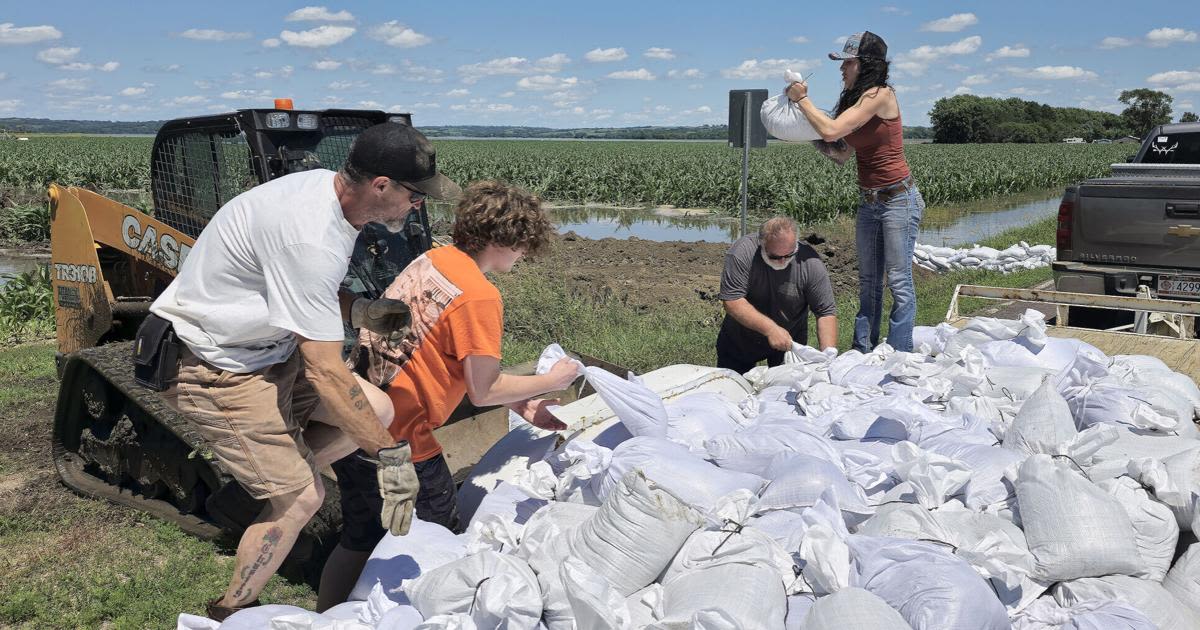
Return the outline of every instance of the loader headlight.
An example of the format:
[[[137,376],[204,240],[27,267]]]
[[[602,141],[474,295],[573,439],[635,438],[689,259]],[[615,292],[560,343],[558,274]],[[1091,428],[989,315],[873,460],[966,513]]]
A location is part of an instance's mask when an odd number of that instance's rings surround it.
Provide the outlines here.
[[[308,130],[318,129],[319,125],[319,116],[315,114],[299,114],[297,117],[297,128]]]
[[[291,119],[290,114],[283,112],[272,112],[267,115],[267,127],[272,129],[289,128]]]

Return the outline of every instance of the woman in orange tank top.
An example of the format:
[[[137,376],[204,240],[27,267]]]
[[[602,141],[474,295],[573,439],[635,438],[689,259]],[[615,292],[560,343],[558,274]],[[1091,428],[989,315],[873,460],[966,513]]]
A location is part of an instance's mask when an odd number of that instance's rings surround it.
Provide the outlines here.
[[[859,258],[860,304],[855,320],[853,348],[867,353],[879,343],[885,276],[893,298],[887,342],[898,351],[912,351],[912,332],[916,311],[916,298],[912,275],[913,250],[924,207],[924,201],[912,178],[904,156],[900,110],[894,90],[888,83],[887,46],[877,34],[866,31],[848,38],[841,53],[830,53],[830,59],[841,60],[843,87],[833,118],[817,108],[809,97],[806,83],[793,83],[786,92],[825,141],[817,143],[819,150],[839,164],[844,163],[853,151],[857,162],[860,197],[856,223],[856,243]]]

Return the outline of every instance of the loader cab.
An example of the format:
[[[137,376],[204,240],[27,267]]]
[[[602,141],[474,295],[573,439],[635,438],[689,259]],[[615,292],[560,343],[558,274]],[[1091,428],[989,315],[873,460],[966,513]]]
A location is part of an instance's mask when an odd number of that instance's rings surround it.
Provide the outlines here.
[[[314,168],[339,169],[345,161],[354,138],[366,128],[386,121],[411,125],[411,115],[362,110],[333,110],[249,109],[221,115],[173,120],[162,126],[154,142],[151,157],[151,188],[156,217],[194,239],[221,206],[249,188],[285,175]],[[369,225],[360,236],[348,282],[361,293],[371,288],[362,286],[366,277],[381,290],[410,261],[432,246],[426,210],[410,214],[404,233],[398,235]]]

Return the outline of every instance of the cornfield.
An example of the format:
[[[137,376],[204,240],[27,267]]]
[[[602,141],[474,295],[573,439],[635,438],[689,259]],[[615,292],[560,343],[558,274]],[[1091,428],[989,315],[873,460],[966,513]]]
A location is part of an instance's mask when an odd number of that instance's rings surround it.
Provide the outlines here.
[[[550,200],[566,202],[597,202],[627,205],[655,204],[735,210],[738,206],[741,151],[714,142],[615,142],[435,140],[439,150],[439,167],[458,182],[497,177],[525,187]],[[940,205],[1063,185],[1107,173],[1109,164],[1122,160],[1135,149],[1124,145],[925,145],[908,145],[905,152],[927,204]],[[0,190],[39,188],[50,182],[107,189],[148,189],[151,138],[89,137],[33,137],[29,142],[0,142]],[[804,221],[821,221],[854,209],[857,198],[854,166],[838,167],[807,145],[774,144],[751,152],[749,203],[753,210],[779,210]]]

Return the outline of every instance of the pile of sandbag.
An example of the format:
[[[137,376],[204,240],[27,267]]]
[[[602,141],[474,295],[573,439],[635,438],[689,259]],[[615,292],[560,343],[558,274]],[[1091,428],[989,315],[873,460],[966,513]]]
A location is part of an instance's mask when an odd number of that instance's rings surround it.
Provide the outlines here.
[[[918,266],[936,272],[965,269],[985,269],[1007,273],[1023,269],[1033,269],[1048,266],[1056,257],[1056,249],[1049,245],[1030,245],[1023,241],[1002,250],[978,245],[962,248],[941,247],[917,243],[914,247],[913,262]]]
[[[664,400],[639,379],[585,372],[623,431],[603,430],[603,444],[582,437],[522,450],[515,471],[491,485],[462,536],[418,520],[407,537],[384,537],[348,602],[320,615],[287,607],[234,614],[221,628],[493,628],[571,630],[642,628],[992,630],[1200,628],[1200,546],[1189,545],[1200,522],[1200,440],[1196,428],[1200,392],[1195,383],[1150,357],[1107,356],[1086,343],[1049,337],[1042,316],[1031,310],[1016,320],[977,318],[961,329],[920,327],[913,333],[918,349],[908,354],[883,345],[870,352],[831,353],[796,346],[784,364],[743,375],[752,391],[739,401],[700,391]],[[507,440],[534,443],[544,437],[515,428]]]

